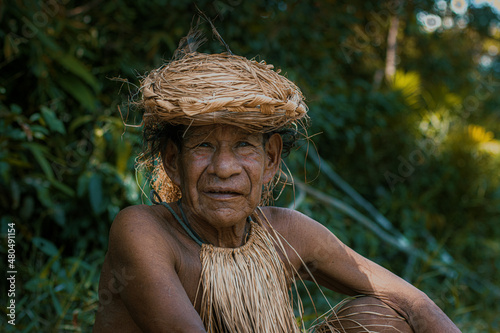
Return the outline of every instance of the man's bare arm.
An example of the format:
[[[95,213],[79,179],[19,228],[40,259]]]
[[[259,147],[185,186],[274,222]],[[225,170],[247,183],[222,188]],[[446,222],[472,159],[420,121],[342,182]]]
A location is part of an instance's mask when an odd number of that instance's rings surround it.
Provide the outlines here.
[[[358,254],[343,243],[324,226],[304,215],[295,211],[280,209],[279,218],[286,221],[290,230],[287,237],[289,241],[297,250],[315,278],[321,285],[338,292],[349,295],[357,295],[361,294],[376,297],[382,300],[405,317],[415,332],[437,333],[456,332],[461,332],[436,304],[419,290],[399,277],[382,267]]]
[[[173,250],[171,237],[161,225],[157,217],[149,212],[150,208],[146,206],[132,206],[120,212],[113,223],[110,233],[109,253],[111,269],[115,272],[125,272],[130,279],[122,289],[120,295],[132,318],[139,328],[144,332],[206,332],[199,316],[188,297],[179,279],[175,269],[175,251]]]

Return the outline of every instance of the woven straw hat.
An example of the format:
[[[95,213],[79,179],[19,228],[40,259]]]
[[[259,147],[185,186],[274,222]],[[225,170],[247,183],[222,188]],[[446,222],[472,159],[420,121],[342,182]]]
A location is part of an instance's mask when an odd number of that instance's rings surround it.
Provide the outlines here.
[[[250,132],[270,132],[289,127],[295,128],[303,126],[302,121],[306,119],[308,110],[301,92],[295,84],[273,69],[273,65],[230,54],[208,54],[193,52],[150,72],[141,83],[143,98],[141,103],[144,110],[144,126],[178,125],[195,126],[217,124],[235,125]],[[151,185],[163,201],[170,202],[178,200],[181,195],[179,189],[173,185],[163,169],[160,156],[155,156],[145,163],[151,170]]]

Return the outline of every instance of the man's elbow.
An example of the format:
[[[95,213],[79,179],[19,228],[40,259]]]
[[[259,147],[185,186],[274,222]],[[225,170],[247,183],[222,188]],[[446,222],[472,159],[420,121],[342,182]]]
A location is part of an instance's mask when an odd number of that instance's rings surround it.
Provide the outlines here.
[[[451,320],[425,293],[421,292],[419,296],[412,300],[412,302],[408,320],[415,333],[423,332],[430,333],[459,333],[460,331],[456,325]]]

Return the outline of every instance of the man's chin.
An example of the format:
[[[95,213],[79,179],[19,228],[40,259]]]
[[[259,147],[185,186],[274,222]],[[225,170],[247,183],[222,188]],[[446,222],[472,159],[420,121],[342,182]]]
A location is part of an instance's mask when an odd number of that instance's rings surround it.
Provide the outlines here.
[[[229,206],[219,207],[207,212],[206,217],[210,219],[209,223],[215,227],[231,227],[236,225],[240,223],[244,223],[253,210],[249,207],[244,205],[239,204],[234,206],[235,207]]]
[[[245,221],[248,216],[254,211],[258,204],[258,201],[253,202],[245,196],[241,195],[222,196],[213,196],[205,195],[199,198],[198,204],[193,207],[197,213],[202,219],[206,219],[209,224],[222,226],[232,226]]]

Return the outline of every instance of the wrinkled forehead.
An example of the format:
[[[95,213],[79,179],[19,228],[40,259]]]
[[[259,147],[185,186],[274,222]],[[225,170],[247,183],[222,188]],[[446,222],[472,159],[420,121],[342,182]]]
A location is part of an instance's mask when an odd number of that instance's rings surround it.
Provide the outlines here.
[[[183,141],[211,139],[236,140],[246,139],[247,140],[256,140],[262,142],[265,134],[258,132],[250,132],[237,126],[221,124],[214,124],[216,125],[195,126],[191,126],[184,132],[183,137]]]

